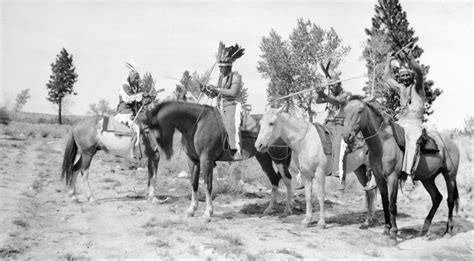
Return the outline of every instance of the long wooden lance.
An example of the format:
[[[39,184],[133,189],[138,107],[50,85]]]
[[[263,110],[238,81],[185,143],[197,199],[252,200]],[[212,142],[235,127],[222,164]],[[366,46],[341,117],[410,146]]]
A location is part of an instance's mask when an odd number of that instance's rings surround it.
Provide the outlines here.
[[[273,99],[273,100],[270,101],[273,102],[283,99],[287,98],[304,93],[314,91],[317,89],[313,88],[309,88],[301,91],[300,91],[284,96]],[[352,77],[345,79],[333,81],[321,85],[318,87],[324,87],[329,86],[334,84],[351,80],[359,78],[366,77],[367,75],[363,74],[365,75],[363,75]]]

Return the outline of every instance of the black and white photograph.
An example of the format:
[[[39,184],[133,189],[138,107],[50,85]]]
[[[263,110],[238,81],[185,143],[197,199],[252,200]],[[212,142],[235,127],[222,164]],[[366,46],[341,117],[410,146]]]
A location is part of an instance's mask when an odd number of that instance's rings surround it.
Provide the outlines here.
[[[16,0],[0,0],[0,260],[474,260],[474,211],[473,2],[469,0],[207,0]]]

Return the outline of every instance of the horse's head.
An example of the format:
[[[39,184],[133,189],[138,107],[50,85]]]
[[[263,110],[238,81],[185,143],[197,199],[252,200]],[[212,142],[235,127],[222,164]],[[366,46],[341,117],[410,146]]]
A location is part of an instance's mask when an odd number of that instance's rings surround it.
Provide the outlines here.
[[[281,121],[279,120],[280,114],[283,111],[284,107],[281,107],[277,109],[269,108],[262,117],[260,121],[260,129],[255,145],[256,149],[260,152],[264,152],[268,150],[270,144],[272,144],[281,136],[282,126],[283,128]]]
[[[173,102],[166,101],[156,105],[151,111],[147,111],[146,115],[145,124],[149,127],[149,132],[156,140],[165,153],[168,159],[173,155],[172,139],[174,131],[174,126],[168,123],[166,115],[169,110],[168,108],[173,106]]]
[[[365,116],[365,111],[366,105],[362,100],[355,97],[356,98],[351,98],[344,108],[345,115],[344,124],[342,135],[343,138],[346,143],[351,143],[355,138],[357,134],[361,129],[361,121],[363,121]]]

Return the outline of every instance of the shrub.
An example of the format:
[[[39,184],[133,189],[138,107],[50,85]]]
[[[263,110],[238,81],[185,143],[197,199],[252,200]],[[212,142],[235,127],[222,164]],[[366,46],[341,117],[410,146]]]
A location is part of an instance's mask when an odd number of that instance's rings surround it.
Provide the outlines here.
[[[0,124],[7,125],[10,123],[11,119],[11,118],[5,106],[4,107],[0,107]]]

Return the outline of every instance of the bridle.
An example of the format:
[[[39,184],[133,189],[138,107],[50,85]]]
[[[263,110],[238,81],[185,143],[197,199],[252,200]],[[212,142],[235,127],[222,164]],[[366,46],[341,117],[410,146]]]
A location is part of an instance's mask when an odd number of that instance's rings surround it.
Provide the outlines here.
[[[305,133],[302,138],[292,143],[283,145],[277,145],[273,144],[268,146],[268,148],[273,148],[271,147],[280,148],[289,148],[297,143],[301,150],[300,142],[304,140],[306,137],[309,131],[310,125],[310,123],[305,122],[306,124],[306,128]],[[281,158],[276,158],[271,155],[270,150],[267,150],[267,152],[272,160],[283,160],[291,156],[291,153],[288,153],[285,157]]]

